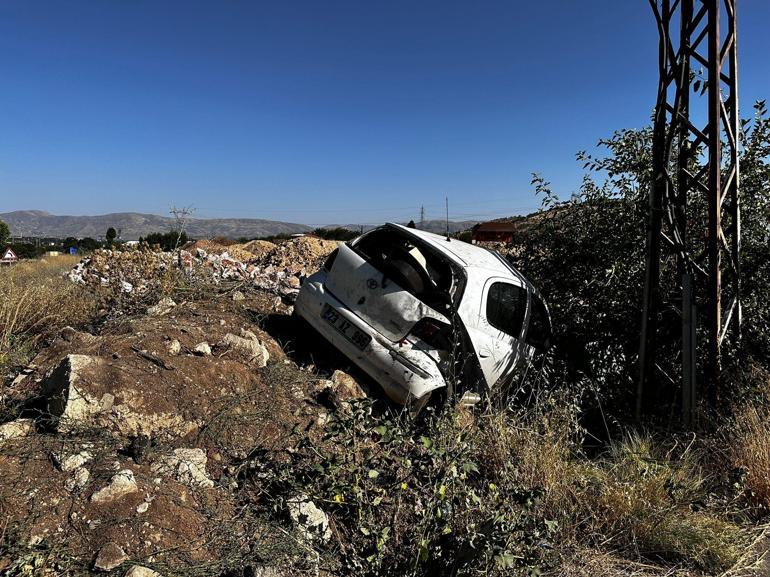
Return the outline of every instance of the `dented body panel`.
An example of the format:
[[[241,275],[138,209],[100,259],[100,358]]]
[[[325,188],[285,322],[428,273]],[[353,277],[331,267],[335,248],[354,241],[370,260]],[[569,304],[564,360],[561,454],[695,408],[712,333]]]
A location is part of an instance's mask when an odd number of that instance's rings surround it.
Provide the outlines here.
[[[321,271],[308,278],[301,288],[295,307],[296,312],[338,349],[378,382],[391,399],[403,404],[422,399],[434,391],[448,386],[452,391],[458,383],[456,354],[459,349],[472,358],[469,366],[476,366],[480,388],[504,385],[513,379],[519,367],[529,362],[536,348],[547,348],[551,328],[547,308],[530,282],[497,253],[456,240],[394,224],[387,224],[341,246]]]

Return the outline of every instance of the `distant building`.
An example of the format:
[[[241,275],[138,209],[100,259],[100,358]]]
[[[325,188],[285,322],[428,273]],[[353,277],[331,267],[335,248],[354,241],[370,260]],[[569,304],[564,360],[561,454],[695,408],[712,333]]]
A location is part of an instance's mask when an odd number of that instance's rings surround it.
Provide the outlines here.
[[[45,256],[50,257],[62,256],[60,255],[63,254],[59,251],[54,250],[50,250],[45,252]]]
[[[0,264],[11,264],[15,263],[19,260],[17,255],[15,253],[10,247],[6,247],[0,259]]]
[[[474,243],[479,242],[500,242],[507,243],[512,241],[517,228],[516,224],[511,222],[492,222],[479,223],[472,228],[472,240]]]

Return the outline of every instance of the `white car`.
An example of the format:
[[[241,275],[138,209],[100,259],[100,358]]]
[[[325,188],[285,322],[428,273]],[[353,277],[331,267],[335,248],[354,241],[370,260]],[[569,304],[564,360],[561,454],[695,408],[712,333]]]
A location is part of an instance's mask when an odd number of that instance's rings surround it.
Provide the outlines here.
[[[528,364],[536,350],[549,348],[551,324],[547,307],[531,283],[498,253],[458,240],[390,223],[339,246],[329,257],[321,270],[306,279],[295,302],[295,311],[335,347],[379,383],[391,399],[419,411],[434,396],[453,396],[473,405],[489,388],[509,384],[521,366]]]

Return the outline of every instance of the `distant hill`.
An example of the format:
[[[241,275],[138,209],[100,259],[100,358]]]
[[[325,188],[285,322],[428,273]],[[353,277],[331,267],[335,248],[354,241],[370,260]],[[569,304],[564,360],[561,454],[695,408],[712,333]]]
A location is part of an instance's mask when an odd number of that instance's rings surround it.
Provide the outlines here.
[[[121,230],[121,240],[134,240],[153,232],[165,232],[171,230],[175,223],[173,218],[141,213],[115,213],[91,216],[60,216],[37,210],[25,210],[0,214],[0,219],[7,223],[13,236],[59,237],[82,237],[102,238],[109,227]],[[232,238],[247,237],[256,237],[307,232],[313,229],[306,225],[259,219],[248,219],[226,218],[224,219],[190,219],[186,228],[188,235],[194,238],[208,238],[219,236]]]

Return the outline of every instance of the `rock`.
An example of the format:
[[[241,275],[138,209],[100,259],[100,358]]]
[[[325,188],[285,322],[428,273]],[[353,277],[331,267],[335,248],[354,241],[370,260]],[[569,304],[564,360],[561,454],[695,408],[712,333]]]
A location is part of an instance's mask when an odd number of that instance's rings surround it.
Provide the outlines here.
[[[318,540],[325,542],[332,538],[327,515],[319,508],[306,495],[299,495],[288,501],[288,506],[290,517],[300,529],[304,536],[309,540]]]
[[[366,394],[356,380],[348,374],[340,370],[335,370],[332,376],[331,380],[336,390],[337,395],[341,400],[345,400],[365,398]]]
[[[253,569],[253,577],[285,577],[286,573],[282,570],[274,567],[266,566],[260,566]]]
[[[62,432],[69,432],[83,428],[96,415],[102,411],[102,403],[93,396],[88,394],[86,382],[82,377],[88,371],[103,363],[102,359],[86,355],[71,354],[66,356],[58,366],[46,376],[41,387],[42,395],[46,399],[48,415],[55,421],[57,429]]]
[[[140,504],[136,507],[136,511],[138,514],[142,514],[146,512],[149,508],[149,502],[145,501]]]
[[[71,492],[84,488],[87,484],[90,478],[90,472],[84,467],[80,467],[75,470],[72,476],[65,481],[65,489]]]
[[[172,454],[159,457],[152,465],[152,470],[157,473],[166,474],[172,474],[176,480],[191,487],[214,487],[214,482],[208,476],[206,472],[207,457],[204,451],[199,448],[180,448],[174,450]]]
[[[250,361],[254,362],[260,367],[266,366],[270,356],[267,349],[258,339],[254,334],[249,331],[243,331],[251,336],[248,338],[240,337],[231,333],[227,333],[223,339],[221,344],[230,348],[244,352],[249,356]]]
[[[237,302],[245,300],[245,295],[240,291],[234,291],[232,294],[232,300]]]
[[[71,326],[67,326],[62,328],[60,332],[60,337],[67,342],[72,342],[79,332]]]
[[[182,411],[171,402],[166,404],[164,411],[158,410],[154,392],[142,381],[128,380],[122,371],[117,371],[105,358],[83,355],[67,355],[59,365],[44,378],[41,387],[48,418],[59,432],[71,433],[92,429],[115,432],[126,437],[141,435],[156,437],[161,434],[182,436],[198,428],[199,422],[186,419]]]
[[[128,557],[122,548],[113,542],[110,542],[103,546],[100,550],[94,563],[94,569],[98,571],[108,572],[119,566],[128,559]]]
[[[114,404],[115,399],[114,395],[109,393],[105,393],[101,398],[99,402],[101,411],[106,412],[111,410]]]
[[[34,432],[35,428],[34,421],[31,419],[18,419],[0,425],[0,444],[7,440],[29,436]]]
[[[70,454],[69,455],[61,453],[52,455],[54,462],[61,471],[68,472],[74,471],[93,459],[93,455],[87,450],[83,450],[78,453]]]
[[[174,339],[169,342],[168,349],[169,354],[174,355],[179,355],[181,351],[181,344],[178,339]]]
[[[160,573],[145,567],[137,565],[134,565],[127,571],[124,577],[163,577]]]
[[[201,342],[196,345],[193,350],[194,354],[202,356],[206,356],[211,355],[211,348],[209,344],[205,342]]]
[[[168,314],[173,308],[177,306],[175,302],[169,297],[164,297],[155,305],[148,308],[146,313],[150,316],[162,316]]]
[[[127,495],[138,491],[138,487],[135,480],[133,472],[129,469],[125,469],[120,471],[112,477],[110,484],[92,494],[90,500],[95,503],[105,503],[113,501]]]

